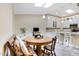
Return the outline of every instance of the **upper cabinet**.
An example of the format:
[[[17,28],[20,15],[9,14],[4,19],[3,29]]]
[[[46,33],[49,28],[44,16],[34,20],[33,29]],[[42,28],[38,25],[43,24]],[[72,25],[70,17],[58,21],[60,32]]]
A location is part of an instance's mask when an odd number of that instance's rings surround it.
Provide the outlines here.
[[[49,28],[56,28],[60,27],[60,21],[57,17],[51,16],[47,16],[46,21],[47,23],[46,27]]]
[[[78,28],[79,26],[79,15],[75,15],[73,16],[67,17],[62,20],[64,20],[63,25],[64,28],[70,28],[70,24],[78,24]]]
[[[63,19],[53,16],[46,15],[46,19],[45,17],[46,23],[46,27],[49,28],[70,28],[70,24],[78,24],[78,28],[79,26],[79,15],[71,16],[63,18]],[[63,22],[60,21],[63,20]]]
[[[53,19],[51,17],[47,16],[47,21],[46,19],[47,25],[47,27],[53,27]]]

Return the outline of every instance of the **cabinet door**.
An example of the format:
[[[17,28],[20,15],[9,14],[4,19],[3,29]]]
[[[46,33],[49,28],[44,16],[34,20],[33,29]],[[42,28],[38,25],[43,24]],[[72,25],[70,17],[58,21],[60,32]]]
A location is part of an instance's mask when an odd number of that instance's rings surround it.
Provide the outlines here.
[[[57,21],[53,21],[53,28],[56,28],[57,26]]]
[[[64,21],[62,25],[63,25],[64,28],[69,28],[70,22],[68,21]]]
[[[47,22],[47,27],[51,27],[52,29],[53,25],[53,20],[52,19],[48,19]]]

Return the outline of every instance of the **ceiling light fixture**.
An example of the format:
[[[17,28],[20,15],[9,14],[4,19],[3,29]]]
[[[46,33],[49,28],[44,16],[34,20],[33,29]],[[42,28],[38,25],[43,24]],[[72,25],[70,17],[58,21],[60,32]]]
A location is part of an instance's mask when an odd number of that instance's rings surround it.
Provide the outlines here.
[[[61,23],[65,22],[63,21],[62,19]]]
[[[58,12],[56,12],[56,15],[58,15]]]
[[[69,9],[64,12],[70,13],[74,13],[74,11],[70,9]]]
[[[45,19],[45,15],[43,15],[43,19]]]
[[[51,6],[52,5],[54,4],[52,3],[46,3],[46,5],[45,3],[43,7],[47,8]]]
[[[44,3],[35,3],[36,8],[37,7],[40,7],[44,5]]]

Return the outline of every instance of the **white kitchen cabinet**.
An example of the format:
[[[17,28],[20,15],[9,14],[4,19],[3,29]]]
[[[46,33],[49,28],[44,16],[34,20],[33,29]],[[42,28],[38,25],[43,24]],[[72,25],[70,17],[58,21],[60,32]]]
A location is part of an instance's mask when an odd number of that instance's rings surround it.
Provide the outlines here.
[[[53,27],[53,20],[51,19],[47,19],[47,27],[53,28],[51,27]]]
[[[57,22],[56,17],[51,16],[47,16],[49,17],[46,19],[47,24],[47,28],[56,28],[57,26]]]

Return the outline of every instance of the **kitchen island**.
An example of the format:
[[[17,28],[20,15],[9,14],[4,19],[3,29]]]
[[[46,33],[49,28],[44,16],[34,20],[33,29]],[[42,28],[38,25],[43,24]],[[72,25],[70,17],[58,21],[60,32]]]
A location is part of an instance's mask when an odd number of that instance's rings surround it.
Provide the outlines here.
[[[63,45],[64,44],[67,46],[78,48],[79,48],[79,32],[68,32],[70,34],[67,36],[65,36],[65,33],[68,33],[66,32],[60,32],[60,43],[61,41]]]

